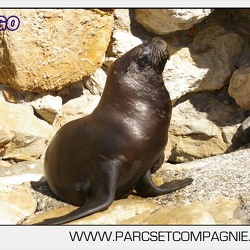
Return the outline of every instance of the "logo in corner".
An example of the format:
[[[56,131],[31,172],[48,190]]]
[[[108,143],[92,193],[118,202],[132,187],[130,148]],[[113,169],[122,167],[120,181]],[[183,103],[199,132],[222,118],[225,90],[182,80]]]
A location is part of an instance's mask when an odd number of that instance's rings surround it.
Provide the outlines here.
[[[0,31],[6,31],[4,30],[14,31],[18,29],[20,25],[20,19],[16,16],[14,15],[7,17],[9,18],[4,17],[6,16],[0,15]]]

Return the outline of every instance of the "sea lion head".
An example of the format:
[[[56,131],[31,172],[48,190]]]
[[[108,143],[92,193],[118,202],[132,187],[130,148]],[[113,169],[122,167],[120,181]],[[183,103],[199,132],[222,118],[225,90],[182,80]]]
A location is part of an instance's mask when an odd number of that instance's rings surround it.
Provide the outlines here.
[[[139,69],[146,69],[153,68],[157,73],[162,74],[163,71],[166,63],[169,58],[169,54],[167,50],[167,46],[165,41],[159,37],[154,37],[150,42],[146,42],[136,47],[131,51],[131,55],[130,55],[132,59],[137,65]]]

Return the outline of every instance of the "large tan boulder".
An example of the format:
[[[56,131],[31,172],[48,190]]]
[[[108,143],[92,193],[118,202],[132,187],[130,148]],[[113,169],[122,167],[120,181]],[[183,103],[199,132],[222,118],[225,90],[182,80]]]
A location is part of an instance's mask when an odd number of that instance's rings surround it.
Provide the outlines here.
[[[46,9],[42,10],[30,9],[26,9],[10,10],[6,9],[1,12],[2,15],[7,16],[16,15],[20,20],[20,27],[14,31],[5,31],[0,33],[0,43],[3,45],[0,49],[0,58],[1,62],[0,69],[0,82],[7,84],[16,89],[20,90],[37,92],[58,89],[79,81],[85,76],[91,75],[101,64],[110,40],[113,23],[113,18],[112,14],[98,10],[92,9]]]

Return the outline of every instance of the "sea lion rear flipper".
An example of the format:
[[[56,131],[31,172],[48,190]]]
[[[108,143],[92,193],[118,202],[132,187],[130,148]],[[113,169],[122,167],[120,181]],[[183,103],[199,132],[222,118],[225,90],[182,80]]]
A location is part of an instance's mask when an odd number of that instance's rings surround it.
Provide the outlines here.
[[[113,201],[114,198],[108,197],[105,201],[103,196],[101,200],[101,197],[100,197],[91,200],[87,202],[87,203],[71,212],[63,216],[58,217],[50,219],[46,219],[43,221],[39,223],[35,224],[36,225],[57,225],[62,224],[81,218],[92,214],[98,212],[100,212],[107,209]],[[96,203],[99,202],[98,204]]]
[[[176,180],[162,184],[161,186],[157,186],[152,182],[151,175],[151,170],[149,170],[136,186],[135,189],[138,195],[142,196],[143,197],[157,197],[155,196],[166,194],[184,187],[191,184],[193,180],[192,178],[187,178],[180,180]]]
[[[35,224],[38,225],[52,225],[50,224],[57,225],[62,224],[90,215],[94,213],[103,211],[107,209],[111,204],[115,198],[116,186],[117,185],[118,169],[116,165],[112,162],[110,163],[106,163],[111,165],[109,166],[108,171],[104,171],[102,174],[104,180],[106,180],[107,181],[101,183],[103,184],[97,188],[94,192],[94,194],[88,201],[78,208],[71,212],[65,215],[55,218],[50,219],[46,219],[40,223]]]

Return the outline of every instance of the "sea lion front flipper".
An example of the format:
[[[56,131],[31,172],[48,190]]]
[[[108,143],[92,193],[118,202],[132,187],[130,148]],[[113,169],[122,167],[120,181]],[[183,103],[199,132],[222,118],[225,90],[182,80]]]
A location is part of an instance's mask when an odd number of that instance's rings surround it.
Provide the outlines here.
[[[151,175],[151,170],[148,170],[146,174],[144,176],[139,182],[136,186],[135,189],[138,195],[142,197],[155,197],[159,195],[162,195],[179,189],[191,184],[193,180],[192,178],[187,178],[180,180],[176,180],[162,184],[161,186],[157,186],[152,182]]]

